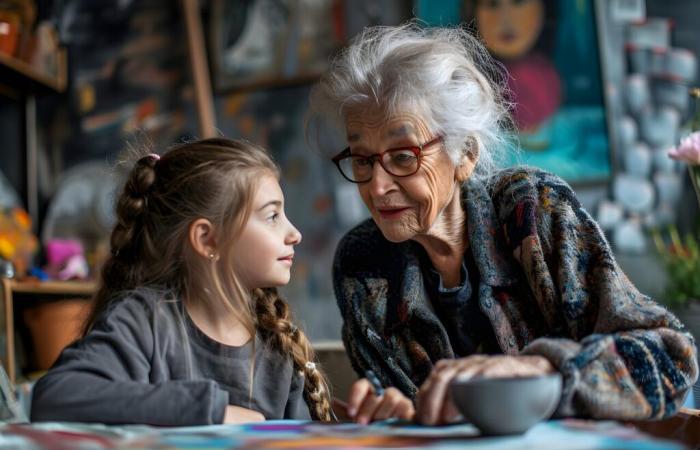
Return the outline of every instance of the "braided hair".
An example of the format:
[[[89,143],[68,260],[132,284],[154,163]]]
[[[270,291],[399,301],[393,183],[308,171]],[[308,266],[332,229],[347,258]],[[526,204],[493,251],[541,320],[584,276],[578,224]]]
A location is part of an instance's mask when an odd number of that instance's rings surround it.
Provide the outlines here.
[[[150,253],[153,246],[149,233],[144,231],[145,211],[147,207],[147,196],[152,189],[155,179],[154,167],[159,158],[156,154],[149,154],[139,159],[135,164],[116,203],[116,216],[117,220],[110,237],[111,257],[106,260],[101,270],[100,286],[94,298],[93,307],[89,316],[84,325],[83,334],[87,334],[97,319],[101,315],[117,292],[138,286],[144,282],[145,274],[149,267],[144,265],[144,260],[137,257],[144,253]],[[139,250],[142,245],[149,249]]]
[[[284,354],[290,355],[295,369],[304,376],[304,399],[310,407],[312,418],[316,420],[331,421],[330,392],[324,375],[314,362],[314,353],[309,341],[306,336],[292,321],[288,305],[279,295],[276,288],[254,289],[253,296],[258,327],[267,341]]]

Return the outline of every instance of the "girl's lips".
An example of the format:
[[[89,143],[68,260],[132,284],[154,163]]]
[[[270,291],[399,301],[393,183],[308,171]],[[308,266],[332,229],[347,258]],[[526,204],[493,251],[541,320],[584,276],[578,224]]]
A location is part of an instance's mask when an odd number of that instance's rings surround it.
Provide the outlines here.
[[[377,210],[382,218],[387,219],[395,219],[399,217],[402,213],[410,209],[409,207],[405,207],[401,208],[382,208]]]
[[[280,258],[278,258],[278,261],[291,265],[292,265],[294,255],[290,255]]]

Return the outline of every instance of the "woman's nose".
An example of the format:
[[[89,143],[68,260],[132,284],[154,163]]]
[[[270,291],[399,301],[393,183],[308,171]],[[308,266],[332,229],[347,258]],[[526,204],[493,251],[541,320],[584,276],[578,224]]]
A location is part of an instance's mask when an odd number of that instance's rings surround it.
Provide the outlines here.
[[[372,170],[372,179],[368,182],[371,194],[374,196],[379,196],[383,195],[390,190],[394,183],[394,179],[382,166],[377,160],[373,165]]]

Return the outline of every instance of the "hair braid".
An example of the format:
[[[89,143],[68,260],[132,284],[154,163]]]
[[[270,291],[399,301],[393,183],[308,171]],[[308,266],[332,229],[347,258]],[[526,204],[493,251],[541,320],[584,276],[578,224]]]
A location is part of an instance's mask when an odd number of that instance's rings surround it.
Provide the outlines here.
[[[147,196],[151,190],[156,178],[154,169],[157,159],[150,154],[139,159],[131,173],[117,202],[116,209],[117,222],[111,236],[110,242],[113,255],[119,255],[122,251],[132,248],[138,248],[135,244],[143,227],[143,217],[148,204]],[[138,256],[133,252],[127,252],[126,258]]]
[[[304,398],[308,405],[313,419],[324,421],[331,421],[330,392],[323,372],[316,366],[313,350],[305,334],[292,322],[288,305],[279,295],[275,288],[267,288],[263,289],[254,289],[253,294],[257,323],[263,337],[282,353],[291,356],[295,370],[299,371],[304,377]]]
[[[156,179],[154,168],[158,158],[151,154],[139,159],[130,173],[123,190],[116,203],[116,215],[117,221],[110,236],[111,256],[104,264],[102,268],[102,283],[95,297],[95,304],[90,315],[83,328],[83,333],[87,334],[102,310],[112,300],[112,296],[115,292],[134,288],[142,283],[144,272],[144,256],[153,248],[144,228],[145,214],[148,202],[147,197],[151,190]]]

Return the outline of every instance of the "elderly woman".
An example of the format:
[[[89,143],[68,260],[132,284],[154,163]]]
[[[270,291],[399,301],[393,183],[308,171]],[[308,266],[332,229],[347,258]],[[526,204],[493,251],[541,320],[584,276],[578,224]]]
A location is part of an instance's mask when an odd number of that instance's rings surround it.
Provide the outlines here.
[[[425,424],[444,423],[457,415],[446,390],[453,377],[533,375],[559,371],[564,383],[556,415],[627,419],[661,418],[675,413],[698,375],[695,342],[673,315],[637,290],[618,266],[599,227],[581,205],[570,187],[556,176],[527,166],[496,171],[499,155],[512,146],[507,139],[511,126],[500,71],[480,42],[463,29],[422,29],[413,23],[399,27],[377,27],[366,30],[339,56],[311,94],[312,118],[335,119],[346,134],[348,147],[332,159],[348,182],[355,183],[372,217],[347,233],[338,247],[333,270],[335,292],[344,323],[342,335],[353,366],[362,377],[370,368],[385,386],[393,386],[377,397],[365,378],[353,384],[347,412],[359,422],[390,417],[415,418]]]

